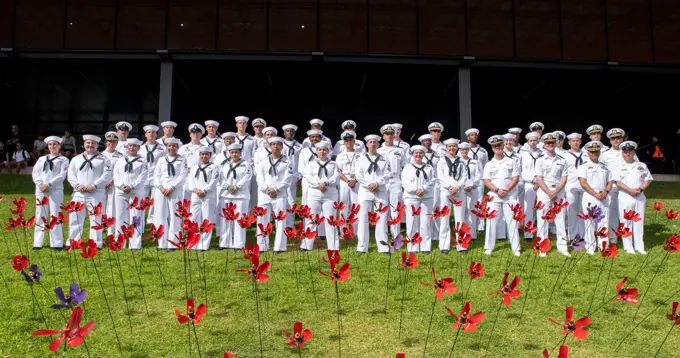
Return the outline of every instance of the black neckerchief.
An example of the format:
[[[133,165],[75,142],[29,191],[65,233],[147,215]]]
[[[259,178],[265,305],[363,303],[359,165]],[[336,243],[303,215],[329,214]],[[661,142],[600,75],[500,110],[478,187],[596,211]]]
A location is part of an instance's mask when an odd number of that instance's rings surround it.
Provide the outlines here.
[[[147,144],[145,145],[147,152],[146,157],[146,161],[149,163],[153,163],[154,161],[153,151],[155,151],[158,145],[158,143],[157,143],[151,148],[153,149],[149,149],[149,145]]]
[[[478,147],[477,151],[473,151],[475,150],[472,148],[470,148],[470,150],[473,154],[473,158],[476,160],[478,160],[478,152],[480,151],[481,147]]]
[[[295,151],[295,144],[294,140],[292,145],[288,145],[284,140],[284,145],[289,148],[288,155],[289,156],[293,156]]]
[[[452,163],[451,159],[447,156],[446,155],[445,160],[445,161],[449,170],[449,176],[450,176],[457,180],[460,176],[458,172],[458,166],[460,161],[460,157],[456,157]],[[458,176],[458,178],[455,177]]]
[[[425,164],[428,165],[432,165],[432,159],[434,156],[434,154],[432,151],[432,158],[429,158],[428,158],[427,154],[429,153],[425,153],[424,157],[425,159]]]
[[[580,151],[578,156],[573,153],[574,152],[568,151],[566,151],[570,154],[575,158],[575,166],[577,169],[579,165],[584,163],[582,156],[583,153],[581,152]]]
[[[326,169],[327,165],[332,161],[328,160],[325,164],[322,164],[318,159],[317,162],[318,166],[319,164],[318,177],[321,177],[322,170],[324,173],[326,178],[329,178],[327,168]]]
[[[535,168],[536,160],[543,156],[542,153],[539,153],[537,157],[534,157],[531,151],[529,151],[529,155],[531,156],[533,162],[532,164],[532,168]]]
[[[140,159],[139,155],[132,160],[130,162],[127,157],[124,157],[124,158],[126,162],[124,169],[125,172],[131,172],[133,168],[133,163]]]
[[[236,179],[236,170],[240,165],[241,167],[242,162],[239,160],[234,167],[231,162],[229,165],[229,169],[226,176],[227,176],[227,179],[231,173],[232,174],[234,179]]]
[[[218,140],[220,138],[217,138],[213,141],[211,143],[209,137],[206,137],[206,142],[207,142],[209,147],[212,147],[213,154],[217,153],[216,152],[216,149],[215,144]]]
[[[470,163],[472,159],[470,158],[469,158],[466,163],[467,173],[468,179],[471,179],[470,164]]]
[[[308,158],[308,162],[310,162],[316,157],[318,157],[317,153],[314,152],[311,148],[310,146],[310,152],[313,154]]]
[[[512,154],[508,155],[504,150],[503,153],[504,154],[506,158],[514,159],[514,157],[515,153],[513,151]]]
[[[211,164],[208,164],[203,167],[202,167],[199,165],[198,169],[195,174],[195,178],[198,178],[199,174],[199,172],[203,174],[204,182],[208,183],[207,182],[207,175],[205,171]]]
[[[174,177],[176,173],[175,172],[174,164],[175,162],[179,157],[180,156],[176,156],[172,161],[169,161],[167,156],[166,158],[168,175]]]
[[[425,165],[421,166],[423,167],[418,167],[414,164],[410,164],[416,169],[416,176],[419,177],[420,177],[421,172],[423,175],[425,180],[428,180],[427,175],[424,171],[423,168],[424,170]]]
[[[269,161],[270,167],[268,171],[270,175],[275,176],[279,175],[277,173],[277,171],[276,166],[280,163],[283,158],[283,156],[282,156],[274,162],[271,160],[274,159],[270,156],[268,157]]]
[[[79,169],[79,170],[83,170],[87,164],[90,167],[88,168],[93,169],[93,167],[92,160],[98,156],[100,154],[98,153],[94,155],[90,158],[88,159],[86,154],[84,153],[83,152],[83,157],[84,161],[81,165]]]
[[[243,144],[246,139],[248,138],[248,134],[247,134],[242,138],[241,138],[237,135],[236,134],[236,138],[239,142],[239,144]]]
[[[369,154],[365,154],[365,156],[369,162],[370,164],[367,171],[370,175],[373,171],[376,171],[377,173],[378,167],[377,162],[378,162],[380,158],[380,154],[377,154],[376,157],[375,161],[372,161],[370,158]]]
[[[49,155],[48,155],[44,158],[46,159],[43,167],[43,171],[52,171],[53,169],[53,161],[59,157],[61,156],[59,155],[58,155],[51,159],[49,159]]]

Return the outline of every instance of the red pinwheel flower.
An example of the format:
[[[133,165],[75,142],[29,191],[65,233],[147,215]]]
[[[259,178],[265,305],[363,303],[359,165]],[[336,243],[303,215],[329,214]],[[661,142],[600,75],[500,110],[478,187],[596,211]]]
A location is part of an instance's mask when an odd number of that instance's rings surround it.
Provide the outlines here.
[[[554,210],[552,210],[556,207],[554,207],[545,212],[545,214],[541,216],[542,219],[550,223],[554,222],[555,218],[556,218],[557,212]]]
[[[507,281],[510,273],[505,272],[503,280],[501,289],[497,291],[491,293],[490,295],[495,295],[501,292],[502,294],[502,300],[506,307],[510,306],[512,298],[516,298],[521,295],[521,291],[516,289],[516,288],[520,281],[520,277],[516,276],[512,280],[509,285]]]
[[[125,237],[123,234],[119,234],[117,239],[115,239],[114,235],[108,235],[106,239],[107,243],[106,243],[108,248],[112,251],[115,252],[123,249],[126,241]]]
[[[337,219],[333,216],[330,216],[328,220],[328,222],[331,226],[336,227],[341,227],[345,225],[345,221],[341,214]]]
[[[269,210],[263,207],[255,206],[252,211],[255,215],[255,216],[260,217],[264,216],[267,212]]]
[[[49,224],[49,230],[53,230],[57,225],[61,225],[65,223],[66,222],[66,218],[63,212],[59,212],[57,217],[56,218],[53,214],[51,217]]]
[[[569,202],[562,198],[558,201],[560,202],[554,201],[553,204],[553,208],[555,208],[555,212],[557,213],[560,213],[562,209],[566,208],[569,206]]]
[[[666,316],[669,320],[675,321],[674,325],[680,325],[680,314],[677,309],[678,309],[679,302],[673,302],[672,305],[672,311],[671,313],[667,313]]]
[[[664,204],[661,202],[654,202],[653,205],[653,209],[656,211],[660,211],[664,208]]]
[[[398,215],[396,218],[392,217],[387,221],[387,226],[390,226],[395,225],[401,223],[402,219],[401,215]],[[378,219],[380,218],[376,215],[375,217]],[[377,225],[377,220],[376,223]]]
[[[481,219],[485,220],[486,219],[491,219],[495,218],[497,214],[497,210],[490,211],[489,207],[485,204],[487,203],[485,202],[480,203],[479,201],[475,204],[475,208],[470,211],[476,216]]]
[[[422,208],[423,207],[419,207],[417,208],[413,205],[411,205],[412,212],[412,216],[419,216],[421,212]]]
[[[174,215],[182,220],[189,219],[192,215],[190,211],[191,201],[187,199],[183,199],[185,200],[179,201],[176,204],[177,207],[175,212]]]
[[[45,206],[49,204],[49,197],[46,196],[41,199],[37,199],[36,197],[36,206]]]
[[[264,224],[258,224],[259,232],[257,235],[259,237],[267,237],[271,234],[273,227],[271,222],[269,222],[265,228],[263,225]]]
[[[345,240],[349,241],[353,239],[354,237],[354,230],[352,226],[347,226],[342,229],[342,238]]]
[[[107,230],[115,224],[116,219],[115,217],[111,217],[109,218],[105,213],[103,216],[102,214],[101,222],[98,224],[92,227],[92,229],[96,231],[103,230]]]
[[[22,213],[25,211],[26,207],[26,199],[22,196],[18,201],[15,197],[13,200],[13,204],[14,204],[16,209],[10,209],[13,215],[17,215]]]
[[[670,211],[666,210],[665,214],[668,220],[675,220],[679,218],[680,217],[680,213],[675,211],[676,210],[671,209]]]
[[[381,214],[387,212],[388,208],[389,210],[389,205],[387,206],[385,206],[381,203],[379,203],[377,209],[375,209],[375,213],[376,212]]]
[[[626,228],[624,223],[620,223],[617,229],[612,228],[612,229],[617,237],[627,238],[633,235],[633,233],[631,229],[627,227]]]
[[[289,213],[297,214],[299,209],[297,202],[296,204],[292,204],[294,205],[290,208],[285,210]],[[227,208],[230,204],[232,203],[227,203]]]
[[[352,204],[351,208],[350,209],[350,213],[354,215],[358,215],[359,211],[360,211],[361,205],[359,204]],[[398,201],[398,209],[399,207],[400,201],[399,203]]]
[[[208,219],[204,219],[201,226],[201,232],[204,233],[211,233],[215,225],[214,224],[209,222]]]
[[[70,214],[71,213],[79,212],[85,209],[85,205],[86,204],[78,202],[72,201],[70,203],[66,205],[62,204],[60,205],[60,209]]]
[[[397,353],[395,358],[406,358],[406,357],[405,353]]]
[[[291,347],[296,346],[302,348],[306,342],[312,339],[312,332],[308,329],[303,329],[303,323],[298,321],[294,323],[293,331],[293,335],[289,335],[285,330],[282,330],[283,335],[290,341],[286,345]]]
[[[445,294],[452,294],[456,292],[457,288],[453,282],[453,278],[443,278],[439,280],[436,277],[434,268],[432,268],[431,271],[434,283],[432,284],[425,283],[421,281],[420,284],[426,286],[431,286],[435,288],[435,292],[436,296],[439,300],[442,300]]]
[[[337,281],[341,282],[345,282],[349,277],[350,279],[351,274],[349,270],[351,265],[348,263],[344,263],[338,270],[337,266],[339,263],[339,255],[336,263],[336,259],[331,259],[330,252],[329,256],[330,274],[326,273],[320,270],[317,271],[323,275],[330,278],[332,283],[336,283]]]
[[[202,318],[207,312],[207,306],[204,304],[200,304],[196,309],[193,298],[188,298],[186,304],[186,314],[182,315],[179,310],[175,309],[175,313],[180,324],[184,324],[189,322],[193,322],[195,324],[199,324]]]
[[[595,234],[596,236],[602,238],[607,238],[609,234],[607,229],[604,227],[600,228]]]
[[[164,232],[164,225],[159,225],[157,229],[154,224],[151,224],[150,230],[149,235],[150,233],[150,237],[149,238],[153,241],[151,242],[155,242],[163,236]]]
[[[247,243],[244,250],[242,250],[243,258],[246,260],[250,260],[253,255],[255,254],[259,255],[259,245],[256,244],[254,247],[252,243]],[[254,251],[257,250],[257,252]]]
[[[83,342],[83,338],[87,336],[91,330],[95,328],[96,324],[94,321],[90,321],[82,327],[79,326],[82,318],[83,308],[77,305],[73,310],[66,326],[63,330],[37,330],[33,332],[33,336],[58,335],[60,336],[52,342],[49,347],[50,351],[55,352],[59,349],[63,341],[65,340],[68,347],[75,347],[81,345]]]
[[[241,218],[237,220],[237,222],[241,228],[246,229],[247,229],[253,225],[257,220],[257,216],[252,213],[252,212],[248,215],[245,214],[241,216]]]
[[[635,222],[639,222],[641,219],[640,214],[633,210],[624,210],[624,220]]]
[[[345,208],[345,203],[343,202],[337,203],[339,202],[334,202],[334,209],[337,211],[343,211]]]
[[[143,211],[145,211],[154,205],[154,199],[151,197],[145,197],[140,200],[140,202],[139,207],[136,209]]]
[[[680,235],[676,234],[674,234],[669,238],[665,239],[664,244],[664,250],[669,251],[672,253],[676,252],[676,251],[680,250]]]
[[[100,216],[102,215],[103,203],[101,202],[99,202],[96,206],[90,205],[90,209],[89,212],[90,216]]]
[[[415,253],[412,252],[409,254],[407,259],[407,253],[403,250],[401,253],[402,258],[401,265],[407,270],[415,268],[418,266],[419,262]]]
[[[285,212],[283,211],[279,211],[277,215],[274,216],[274,218],[276,221],[280,221],[285,220],[287,216]]]
[[[70,253],[74,250],[80,249],[84,246],[83,245],[82,239],[72,240],[74,239],[70,240],[70,244],[69,246],[68,253]]]
[[[287,227],[285,228],[284,229],[284,233],[289,241],[290,240],[297,238],[298,234],[298,232],[296,228],[294,227]]]
[[[311,219],[314,225],[317,227],[325,222],[325,217],[318,214],[315,214],[311,216]]]
[[[6,226],[6,230],[9,231],[21,226],[21,220],[18,219],[8,218],[8,225]]]
[[[28,265],[29,263],[29,259],[24,255],[18,255],[13,257],[12,262],[12,266],[15,271],[21,271],[25,269]]]
[[[186,235],[184,231],[181,231],[177,234],[175,234],[176,241],[169,240],[169,243],[176,247],[179,250],[190,249],[194,247],[200,240],[200,233],[196,230],[188,230]]]
[[[434,209],[432,214],[428,214],[429,217],[430,215],[430,220],[433,220],[437,218],[441,218],[442,217],[441,212],[441,210],[439,206],[436,206]],[[449,207],[447,206],[446,206],[447,208]]]
[[[468,274],[471,280],[479,278],[481,278],[485,272],[485,268],[484,270],[483,265],[481,262],[477,263],[473,261],[469,264],[468,270]]]
[[[358,218],[357,216],[358,214],[352,212],[347,219],[346,222],[347,225],[353,225],[357,223],[358,222]]]
[[[127,206],[126,210],[129,211],[129,210],[134,208],[137,209],[139,208],[139,199],[140,198],[136,197],[131,201],[127,201],[128,206]]]
[[[538,228],[535,222],[530,221],[526,223],[523,228],[525,234],[534,234],[537,232]]]
[[[332,261],[336,264],[338,264],[340,261],[340,252],[338,251],[330,250],[326,250],[328,259],[324,258],[322,258],[322,262],[326,263],[330,263]]]
[[[621,281],[619,281],[616,287],[617,293],[616,300],[618,301],[623,300],[631,304],[636,304],[638,301],[638,288],[628,288],[623,286],[628,279],[628,277],[624,277]]]
[[[255,245],[250,254],[251,265],[249,269],[241,270],[236,270],[236,272],[245,272],[249,274],[248,281],[249,281],[253,278],[258,281],[264,283],[268,282],[269,278],[270,277],[265,274],[272,265],[267,261],[261,264],[260,265],[260,261],[259,252],[260,252],[259,245]],[[244,255],[245,258],[245,252]]]
[[[223,358],[234,358],[234,356],[233,352],[225,352],[223,356]]]
[[[309,218],[311,214],[311,208],[307,205],[300,205],[298,213],[300,218]]]
[[[455,330],[462,326],[463,332],[469,332],[477,330],[477,324],[481,323],[484,319],[484,313],[480,312],[470,315],[471,307],[470,302],[466,302],[459,316],[458,316],[447,306],[446,308],[449,313],[456,321],[454,325],[452,325],[451,329]]]
[[[527,216],[523,213],[523,209],[522,207],[519,203],[514,206],[513,206],[509,204],[513,212],[513,220],[514,220],[520,223],[523,223]]]
[[[488,194],[483,196],[483,201],[487,203],[493,201],[494,199],[494,197],[492,195]]]
[[[563,327],[563,334],[573,333],[575,338],[582,340],[587,338],[589,332],[583,329],[587,326],[591,324],[590,317],[586,316],[574,322],[573,316],[574,310],[573,306],[567,306],[566,309],[566,318],[564,323],[560,323],[549,317],[549,321]]]
[[[403,240],[404,243],[408,244],[410,243],[413,247],[413,245],[417,245],[421,243],[423,239],[420,233],[418,232],[417,232],[409,239],[408,237],[404,239]]]
[[[236,207],[237,206],[233,203],[227,203],[224,208],[221,209],[221,211],[220,216],[225,219],[225,221],[229,222],[237,220],[240,215],[240,213],[235,213]]]
[[[86,244],[84,243],[80,246],[81,252],[81,257],[86,258],[92,258],[97,255],[98,251],[98,249],[97,245],[95,241],[91,239],[88,239]]]
[[[619,252],[617,249],[616,244],[612,243],[612,244],[607,245],[607,242],[602,242],[601,256],[604,258],[605,257],[613,258],[617,256]]]
[[[312,239],[316,237],[317,232],[316,230],[312,231],[310,228],[306,228],[303,232],[302,227],[302,225],[301,224],[299,231],[298,237],[300,241],[304,240],[305,239]]]
[[[450,197],[452,198],[449,198],[449,202],[453,205],[457,207],[463,206],[462,205],[462,201],[456,201],[454,197]]]
[[[368,213],[368,221],[371,227],[372,226],[376,226],[380,219],[380,217],[378,213],[372,211]]]
[[[549,238],[543,239],[539,237],[536,237],[532,245],[527,245],[532,248],[534,254],[540,253],[542,254],[546,254],[551,248],[551,242]]]
[[[559,349],[558,357],[556,358],[568,358],[568,347],[563,345],[561,345]],[[544,358],[549,358],[549,353],[548,349],[544,349],[543,353],[542,353]]]
[[[534,209],[537,210],[543,210],[544,206],[544,205],[541,201],[535,200],[534,203]]]
[[[440,216],[439,217],[443,218],[447,218],[450,214],[450,209],[448,205],[447,205],[441,208]]]
[[[401,202],[397,202],[397,204],[396,208],[394,208],[395,211],[399,213],[399,215],[404,214],[407,207]]]
[[[135,232],[135,227],[132,225],[128,226],[124,225],[122,225],[119,232],[117,233],[125,239],[123,240],[128,240],[134,236]]]

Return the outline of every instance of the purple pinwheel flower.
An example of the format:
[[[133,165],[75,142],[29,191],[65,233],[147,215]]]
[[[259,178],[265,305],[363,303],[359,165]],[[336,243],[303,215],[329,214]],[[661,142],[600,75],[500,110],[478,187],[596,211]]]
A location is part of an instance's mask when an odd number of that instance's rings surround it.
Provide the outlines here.
[[[588,207],[588,216],[592,219],[595,224],[597,224],[602,220],[604,216],[602,210],[597,205],[593,205]]]
[[[577,234],[569,243],[572,247],[575,252],[580,251],[585,245],[585,240],[584,240]]]
[[[78,283],[71,283],[68,294],[64,294],[62,287],[58,287],[54,289],[54,291],[57,297],[63,304],[55,304],[50,307],[56,309],[67,308],[71,308],[80,304],[84,301],[88,294],[87,290],[80,290]]]
[[[27,274],[25,270],[20,271],[23,276],[26,282],[31,283],[35,282],[39,282],[41,277],[43,276],[42,272],[40,272],[37,266],[37,265],[34,264],[30,266],[30,270]]]
[[[135,228],[139,228],[141,225],[140,217],[138,216],[133,216],[132,221]]]
[[[398,234],[397,236],[387,242],[383,241],[380,241],[380,244],[387,246],[388,246],[390,254],[394,253],[395,250],[399,250],[403,245],[403,238],[401,234]]]

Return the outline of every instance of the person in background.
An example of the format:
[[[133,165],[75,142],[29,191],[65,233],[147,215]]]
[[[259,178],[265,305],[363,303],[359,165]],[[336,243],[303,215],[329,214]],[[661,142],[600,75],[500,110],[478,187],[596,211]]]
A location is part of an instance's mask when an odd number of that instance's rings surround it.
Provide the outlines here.
[[[30,155],[28,151],[25,150],[20,142],[15,143],[15,148],[16,148],[9,161],[5,162],[5,168],[9,171],[7,172],[11,174],[12,168],[15,168],[15,173],[18,174],[21,172],[21,169],[27,166],[30,159]],[[6,154],[9,155],[9,152]]]
[[[76,141],[75,137],[73,137],[69,131],[65,131],[61,141],[62,151],[63,155],[69,159],[73,158],[77,153],[78,155]]]
[[[665,149],[658,137],[653,137],[651,145],[647,146],[646,153],[651,162],[652,166],[652,172],[655,174],[660,174],[664,173],[664,167],[666,159],[666,153]]]
[[[44,140],[45,137],[44,134],[40,133],[37,138],[33,143],[33,148],[30,154],[33,162],[37,162],[38,158],[46,154],[47,152],[47,145]]]
[[[10,136],[5,143],[6,150],[5,157],[5,161],[9,162],[13,153],[16,152],[16,145],[21,142],[21,138],[19,134],[19,128],[16,124],[12,124],[11,129]]]
[[[49,150],[48,154],[40,157],[33,168],[32,173],[32,178],[36,188],[35,192],[36,200],[40,205],[36,204],[36,222],[34,234],[33,249],[37,250],[42,248],[44,239],[45,232],[49,230],[50,247],[56,250],[62,249],[63,245],[63,235],[62,224],[57,221],[56,225],[51,227],[50,223],[57,218],[64,197],[63,184],[66,178],[69,164],[69,160],[60,155],[60,138],[56,136],[50,136],[44,140],[47,144]],[[48,204],[43,203],[44,198],[48,198]]]

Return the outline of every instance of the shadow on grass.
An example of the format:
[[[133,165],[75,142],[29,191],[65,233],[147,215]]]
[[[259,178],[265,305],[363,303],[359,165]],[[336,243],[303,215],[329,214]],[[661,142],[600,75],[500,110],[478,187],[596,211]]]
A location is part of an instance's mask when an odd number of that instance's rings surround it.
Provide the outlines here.
[[[402,342],[405,346],[409,348],[420,344],[420,339],[416,338],[408,338],[402,341]]]

